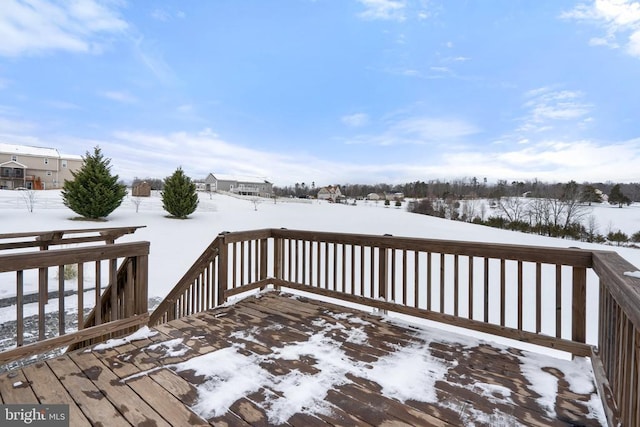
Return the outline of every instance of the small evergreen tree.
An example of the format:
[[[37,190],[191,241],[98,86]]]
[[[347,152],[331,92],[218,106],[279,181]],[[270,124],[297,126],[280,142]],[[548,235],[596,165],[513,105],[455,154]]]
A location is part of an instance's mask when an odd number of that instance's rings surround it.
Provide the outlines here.
[[[163,203],[163,208],[174,217],[184,219],[196,210],[198,203],[198,196],[196,192],[196,186],[189,177],[185,176],[181,166],[172,175],[164,179],[164,188],[161,194]]]
[[[62,193],[63,204],[78,214],[89,219],[98,219],[106,217],[118,207],[120,206],[126,194],[126,187],[118,182],[118,176],[110,173],[110,159],[103,156],[100,149],[97,145],[91,155],[88,151],[83,158],[84,164],[77,172],[72,170],[73,181],[65,180]]]

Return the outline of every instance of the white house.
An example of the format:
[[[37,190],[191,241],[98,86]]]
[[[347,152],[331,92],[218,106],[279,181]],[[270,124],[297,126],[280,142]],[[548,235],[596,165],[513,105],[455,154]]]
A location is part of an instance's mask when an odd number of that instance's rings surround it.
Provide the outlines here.
[[[316,197],[320,200],[330,200],[335,203],[336,201],[343,196],[338,185],[334,185],[336,186],[332,186],[322,187],[318,192]]]

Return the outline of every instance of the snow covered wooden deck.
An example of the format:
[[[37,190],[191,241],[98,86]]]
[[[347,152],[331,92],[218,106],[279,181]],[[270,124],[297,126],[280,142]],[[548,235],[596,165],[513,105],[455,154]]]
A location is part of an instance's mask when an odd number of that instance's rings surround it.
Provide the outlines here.
[[[293,426],[348,425],[411,425],[458,426],[465,425],[594,426],[606,423],[588,360],[578,357],[569,362],[431,329],[421,328],[324,302],[270,292],[228,306],[193,314],[137,333],[139,339],[116,340],[0,375],[0,395],[2,403],[70,403],[71,425],[95,424],[114,425],[289,425]]]

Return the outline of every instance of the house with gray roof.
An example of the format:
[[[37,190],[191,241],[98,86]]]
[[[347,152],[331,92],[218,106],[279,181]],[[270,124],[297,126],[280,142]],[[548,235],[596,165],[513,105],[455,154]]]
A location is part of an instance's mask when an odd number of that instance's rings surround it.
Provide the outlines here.
[[[264,197],[269,198],[273,196],[273,186],[268,180],[258,177],[254,177],[230,175],[214,173],[210,173],[205,179],[201,187],[204,191],[223,192],[228,192],[240,195]]]

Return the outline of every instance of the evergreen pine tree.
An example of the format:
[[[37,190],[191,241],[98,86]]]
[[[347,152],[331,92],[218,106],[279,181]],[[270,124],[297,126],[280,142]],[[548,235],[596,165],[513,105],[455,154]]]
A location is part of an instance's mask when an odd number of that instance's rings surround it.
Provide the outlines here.
[[[192,180],[184,174],[180,166],[173,174],[164,180],[164,189],[162,193],[163,208],[174,217],[184,219],[196,210],[198,203],[198,196],[196,192],[196,187]]]
[[[87,151],[83,158],[84,162],[82,167],[77,171],[72,172],[73,180],[65,180],[62,193],[63,204],[81,216],[90,219],[104,218],[120,206],[126,194],[126,187],[118,182],[118,175],[110,175],[110,158],[104,158],[99,147],[96,146],[92,155]]]

